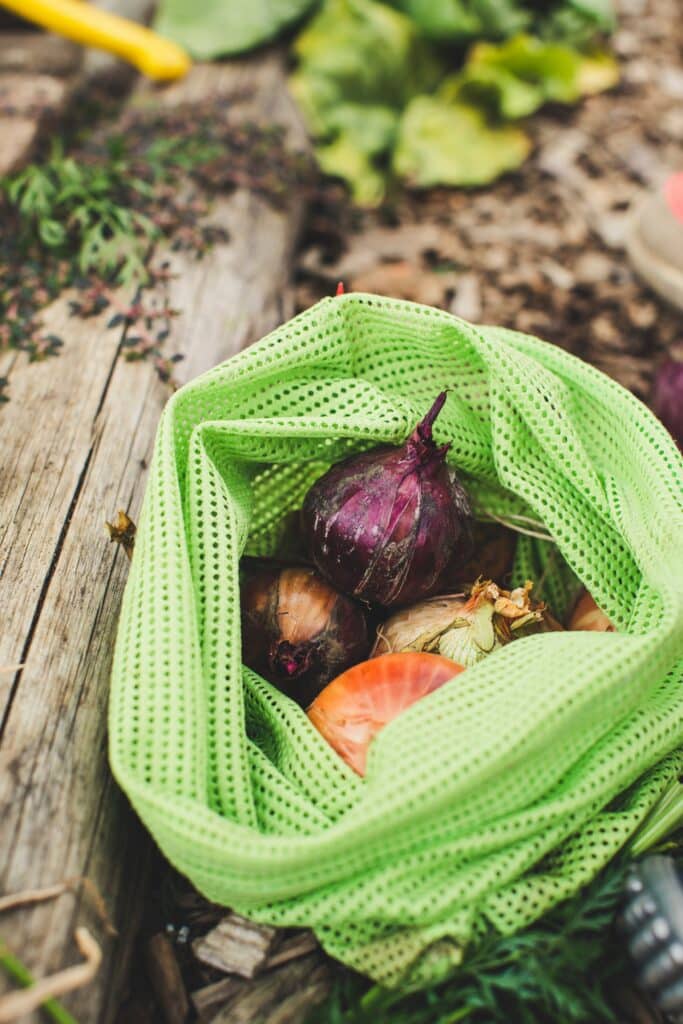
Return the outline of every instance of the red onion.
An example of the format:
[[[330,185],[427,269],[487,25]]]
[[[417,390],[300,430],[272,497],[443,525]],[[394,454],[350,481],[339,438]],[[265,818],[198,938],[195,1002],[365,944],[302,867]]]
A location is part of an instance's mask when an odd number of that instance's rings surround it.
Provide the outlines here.
[[[364,613],[358,605],[335,590],[312,569],[260,566],[245,569],[241,591],[243,658],[245,663],[305,707],[337,675],[367,656],[369,644]]]
[[[683,362],[668,358],[660,365],[655,376],[652,403],[653,410],[672,435],[679,448],[683,451]]]
[[[309,490],[303,506],[304,530],[309,540],[311,556],[319,571],[343,592],[363,600],[389,606],[411,602],[434,592],[457,547],[467,539],[470,512],[467,495],[444,460],[450,444],[436,445],[432,437],[432,426],[447,397],[444,391],[402,447],[383,446],[345,460],[329,469]]]

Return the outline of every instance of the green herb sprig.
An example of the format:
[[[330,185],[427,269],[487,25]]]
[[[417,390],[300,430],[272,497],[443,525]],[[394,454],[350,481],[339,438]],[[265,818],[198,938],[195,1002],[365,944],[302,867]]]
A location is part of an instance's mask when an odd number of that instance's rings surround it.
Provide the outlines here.
[[[329,1002],[310,1018],[317,1024],[473,1024],[610,1024],[619,1020],[609,998],[610,987],[629,969],[625,949],[614,937],[613,922],[623,891],[627,862],[617,860],[584,891],[564,903],[530,927],[510,937],[491,931],[450,979],[411,995],[375,986],[368,988],[368,981],[350,972],[340,979]]]

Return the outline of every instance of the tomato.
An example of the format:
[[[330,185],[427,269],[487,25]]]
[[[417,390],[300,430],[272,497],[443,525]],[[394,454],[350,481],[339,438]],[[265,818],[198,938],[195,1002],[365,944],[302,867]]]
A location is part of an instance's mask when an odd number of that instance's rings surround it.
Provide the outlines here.
[[[384,655],[360,663],[345,671],[325,687],[308,708],[309,719],[340,756],[360,775],[364,775],[368,747],[375,734],[413,703],[435,690],[464,670],[463,666],[439,655],[417,652],[403,652]]]

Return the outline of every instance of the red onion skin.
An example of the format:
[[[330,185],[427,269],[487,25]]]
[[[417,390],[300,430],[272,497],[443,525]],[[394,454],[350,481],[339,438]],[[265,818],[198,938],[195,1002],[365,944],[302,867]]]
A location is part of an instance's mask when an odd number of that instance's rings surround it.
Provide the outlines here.
[[[435,592],[460,540],[464,540],[469,522],[469,506],[465,493],[444,460],[449,445],[438,446],[432,441],[431,426],[446,398],[443,393],[403,447],[384,446],[347,459],[331,468],[310,488],[303,507],[304,530],[309,540],[311,557],[319,571],[341,591],[362,600],[387,607],[409,603]]]
[[[683,451],[683,362],[674,360],[669,358],[662,363],[656,373],[654,382],[652,404],[653,410],[670,432],[678,446],[679,450]]]

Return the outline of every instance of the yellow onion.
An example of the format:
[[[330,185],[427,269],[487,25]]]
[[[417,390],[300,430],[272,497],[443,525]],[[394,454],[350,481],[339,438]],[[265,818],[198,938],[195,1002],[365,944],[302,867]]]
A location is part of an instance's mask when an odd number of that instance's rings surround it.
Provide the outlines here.
[[[311,568],[279,568],[265,564],[244,567],[241,594],[243,661],[303,706],[307,706],[327,683],[341,672],[367,656],[369,641],[364,613],[360,606],[335,590]]]
[[[379,627],[371,657],[405,651],[420,651],[437,653],[468,668],[484,657],[518,637],[562,628],[548,612],[544,604],[532,600],[530,595],[533,585],[530,581],[512,591],[504,590],[490,580],[475,583],[467,595],[456,595],[431,598],[398,612]]]
[[[607,616],[597,605],[593,597],[588,591],[584,590],[579,597],[572,613],[569,625],[569,630],[585,631],[616,632],[615,627]]]
[[[317,697],[307,711],[310,721],[342,758],[360,775],[365,774],[367,752],[373,737],[391,721],[414,703],[452,679],[463,670],[463,666],[429,653],[406,652],[362,662],[347,670],[330,683]]]

